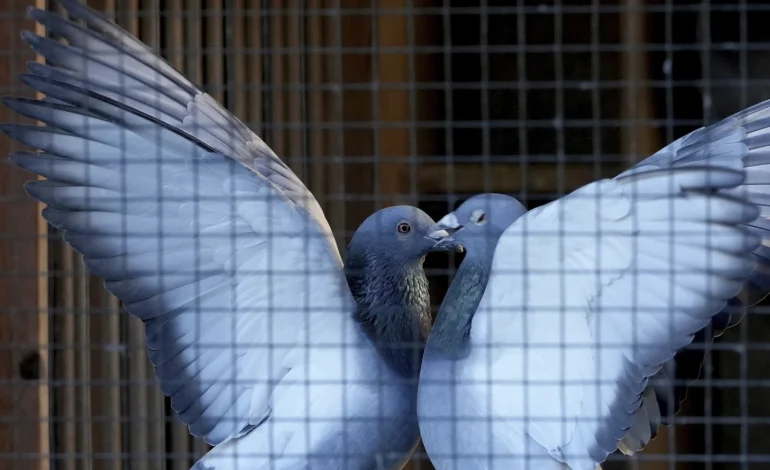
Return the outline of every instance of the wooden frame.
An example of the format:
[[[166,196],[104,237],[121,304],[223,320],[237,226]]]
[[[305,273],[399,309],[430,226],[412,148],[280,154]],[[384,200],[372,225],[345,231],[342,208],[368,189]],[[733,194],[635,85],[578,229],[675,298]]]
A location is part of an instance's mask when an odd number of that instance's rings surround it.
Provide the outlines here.
[[[2,233],[7,237],[0,247],[0,341],[4,346],[0,351],[0,379],[4,382],[0,390],[0,469],[32,468],[45,470],[49,468],[49,427],[48,336],[48,279],[46,275],[48,263],[47,224],[40,215],[40,207],[23,192],[22,183],[35,178],[28,173],[13,167],[5,160],[0,167],[0,187],[4,188],[4,201],[0,206],[0,221],[5,224]],[[4,2],[1,7],[0,30],[4,33],[6,54],[0,57],[1,83],[5,94],[20,94],[16,73],[23,71],[27,60],[34,60],[34,55],[19,38],[21,29],[34,29],[33,23],[25,19],[26,7],[45,5],[43,0],[20,0],[15,2]],[[20,146],[3,137],[0,141],[0,154],[6,155],[10,150],[22,150]],[[23,121],[4,107],[0,110],[0,120],[6,122]]]

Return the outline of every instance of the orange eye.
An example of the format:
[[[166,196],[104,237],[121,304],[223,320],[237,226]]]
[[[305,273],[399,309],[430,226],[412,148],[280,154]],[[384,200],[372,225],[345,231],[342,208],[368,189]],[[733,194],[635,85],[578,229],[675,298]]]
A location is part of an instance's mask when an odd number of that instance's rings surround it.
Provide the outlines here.
[[[397,229],[398,233],[402,234],[406,234],[410,232],[411,230],[411,226],[409,223],[403,222],[398,224]]]

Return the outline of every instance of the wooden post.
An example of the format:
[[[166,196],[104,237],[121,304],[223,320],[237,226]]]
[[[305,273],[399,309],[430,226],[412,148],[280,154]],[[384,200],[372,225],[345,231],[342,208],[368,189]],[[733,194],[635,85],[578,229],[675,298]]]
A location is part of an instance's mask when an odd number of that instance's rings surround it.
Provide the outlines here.
[[[621,72],[626,88],[622,96],[621,109],[621,118],[630,123],[621,129],[622,149],[628,167],[660,149],[662,145],[659,132],[649,123],[654,118],[653,97],[652,89],[643,83],[650,80],[649,63],[648,55],[642,48],[648,41],[647,16],[644,10],[645,0],[625,0],[625,7],[621,16],[621,40],[625,47],[621,56]],[[639,461],[639,470],[662,470],[670,468],[668,458],[672,452],[679,454],[688,452],[680,446],[686,442],[683,438],[686,427],[682,426],[676,430],[676,436],[670,435],[670,428],[661,427],[657,438],[650,443],[643,453],[654,460]],[[687,464],[675,463],[678,469],[685,469]]]
[[[410,182],[406,157],[410,157],[410,131],[407,125],[410,119],[410,95],[405,85],[411,85],[409,73],[409,55],[404,52],[378,52],[375,63],[375,80],[382,87],[377,89],[376,102],[378,112],[374,116],[377,145],[376,154],[380,157],[375,171],[382,198],[381,207],[407,202],[416,203],[416,201],[403,201],[402,196],[409,192]],[[407,48],[415,45],[409,43],[408,14],[379,12],[377,15],[376,46],[381,49],[394,48]],[[376,5],[380,9],[406,9],[408,2],[404,0],[379,0]],[[387,86],[400,85],[396,90]]]
[[[6,346],[0,352],[0,419],[0,469],[33,468],[39,470],[49,470],[49,439],[48,324],[48,286],[47,269],[48,261],[47,224],[39,214],[42,207],[25,194],[22,184],[35,177],[12,166],[5,159],[0,166],[0,185],[3,189],[4,202],[0,206],[0,232],[5,237],[0,246],[0,343]],[[17,74],[25,70],[25,61],[36,59],[34,53],[18,38],[22,29],[34,30],[35,26],[25,18],[25,9],[30,6],[45,7],[43,0],[18,0],[1,4],[0,30],[3,36],[4,53],[0,59],[0,80],[6,94],[31,94],[20,88]],[[0,142],[0,154],[4,156],[13,150],[22,150],[21,146],[4,137]],[[3,106],[0,110],[0,122],[18,122],[23,120]]]
[[[659,133],[649,123],[654,117],[652,90],[643,83],[650,80],[647,52],[641,49],[647,43],[647,17],[643,9],[646,0],[625,0],[625,7],[621,16],[621,39],[625,47],[621,56],[621,72],[626,88],[622,96],[621,113],[622,118],[631,123],[622,128],[622,151],[629,166],[660,149],[661,145]]]

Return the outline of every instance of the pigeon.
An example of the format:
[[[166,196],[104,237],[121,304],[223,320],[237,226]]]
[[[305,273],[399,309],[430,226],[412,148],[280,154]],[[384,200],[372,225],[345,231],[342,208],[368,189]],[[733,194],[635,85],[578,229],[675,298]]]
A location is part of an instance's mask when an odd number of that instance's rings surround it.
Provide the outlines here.
[[[24,31],[23,38],[48,64],[32,63],[20,79],[45,99],[5,98],[2,102],[16,112],[46,125],[2,124],[2,132],[38,151],[12,153],[11,162],[46,179],[26,183],[27,194],[46,205],[42,215],[83,258],[83,262],[123,304],[126,311],[144,322],[149,356],[162,389],[190,433],[215,447],[192,467],[196,470],[274,469],[388,469],[402,466],[420,439],[416,413],[417,382],[430,304],[423,262],[429,252],[452,249],[452,243],[442,243],[447,232],[432,232],[435,222],[422,210],[408,206],[387,207],[369,216],[353,235],[343,260],[319,204],[302,182],[257,135],[136,39],[81,3],[61,0],[61,4],[82,26],[47,11],[31,8],[28,15],[65,43]]]
[[[451,234],[440,243],[462,242],[471,263],[466,269],[464,260],[441,307],[425,347],[418,394],[418,418],[425,451],[437,469],[490,469],[595,470],[617,449],[629,455],[646,445],[662,421],[663,404],[676,405],[669,379],[676,370],[676,355],[694,341],[706,341],[733,322],[732,306],[754,306],[769,293],[770,241],[770,100],[684,136],[614,178],[596,181],[552,202],[529,211],[509,204],[511,223],[505,230],[489,228],[486,240],[473,236],[492,224],[491,213],[503,204],[487,201],[488,211],[465,204],[434,226]],[[494,245],[488,267],[478,261]]]
[[[445,319],[437,328],[452,328],[452,321],[463,320],[462,334],[436,334],[431,342],[431,349],[441,351],[445,356],[459,358],[468,354],[467,336],[470,331],[470,318],[477,308],[486,287],[496,245],[503,232],[517,219],[526,213],[526,208],[515,198],[501,194],[488,193],[474,196],[465,201],[453,212],[446,215],[437,222],[437,228],[455,235],[454,240],[467,253],[437,313]],[[679,411],[686,397],[688,383],[698,378],[707,352],[706,344],[737,323],[732,321],[731,314],[741,304],[732,298],[726,309],[713,317],[709,326],[696,333],[692,343],[698,347],[679,352],[652,377],[646,391],[645,412],[635,415],[635,422],[618,445],[618,450],[627,455],[632,455],[644,449],[649,442],[657,436],[660,426],[673,424],[673,418]]]

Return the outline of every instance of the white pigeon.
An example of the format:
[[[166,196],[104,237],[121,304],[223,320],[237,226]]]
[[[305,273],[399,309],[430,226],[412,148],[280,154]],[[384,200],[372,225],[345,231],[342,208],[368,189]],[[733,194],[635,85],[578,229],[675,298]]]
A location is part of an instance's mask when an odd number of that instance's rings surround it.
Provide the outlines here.
[[[717,316],[736,295],[750,305],[767,295],[770,234],[770,101],[763,102],[713,125],[693,131],[617,177],[591,183],[562,198],[521,215],[503,231],[494,249],[487,284],[475,308],[456,308],[470,303],[466,295],[439,313],[426,346],[418,395],[418,413],[421,433],[427,453],[437,469],[593,470],[618,448],[629,453],[647,443],[661,421],[652,379]],[[451,213],[435,226],[455,233],[446,243],[461,241],[467,229]],[[484,283],[484,274],[452,282]],[[473,286],[464,285],[459,292],[473,292]],[[465,223],[481,224],[478,216]]]

